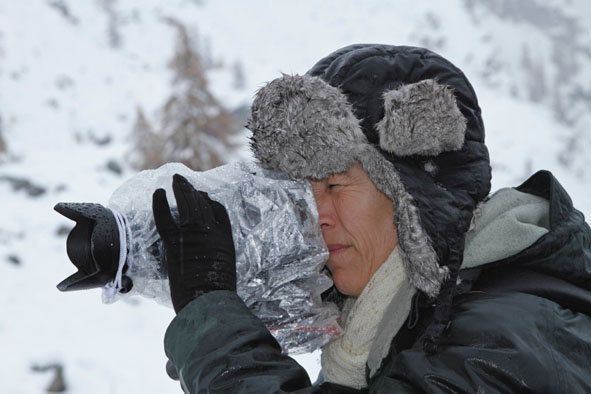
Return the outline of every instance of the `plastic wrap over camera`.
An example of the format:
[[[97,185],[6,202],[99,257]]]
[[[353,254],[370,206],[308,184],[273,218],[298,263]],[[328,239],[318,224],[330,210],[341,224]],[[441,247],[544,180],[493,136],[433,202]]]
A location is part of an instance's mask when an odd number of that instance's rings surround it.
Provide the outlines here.
[[[133,289],[126,295],[103,290],[103,301],[110,303],[121,297],[137,294],[154,299],[163,304],[172,306],[164,260],[164,252],[155,228],[151,208],[153,191],[160,187],[166,190],[170,204],[175,205],[172,189],[172,176],[177,173],[187,178],[196,189],[208,192],[210,197],[226,207],[231,223],[237,261],[237,292],[252,312],[263,321],[281,345],[284,352],[299,353],[315,350],[340,333],[336,320],[339,313],[336,305],[322,301],[320,295],[332,285],[332,281],[322,270],[328,257],[328,251],[320,233],[316,205],[308,182],[291,180],[282,173],[265,170],[250,162],[235,162],[204,172],[196,172],[179,163],[169,163],[157,169],[140,172],[117,189],[110,199],[109,206],[125,215],[131,236],[128,235],[127,275],[133,280]]]

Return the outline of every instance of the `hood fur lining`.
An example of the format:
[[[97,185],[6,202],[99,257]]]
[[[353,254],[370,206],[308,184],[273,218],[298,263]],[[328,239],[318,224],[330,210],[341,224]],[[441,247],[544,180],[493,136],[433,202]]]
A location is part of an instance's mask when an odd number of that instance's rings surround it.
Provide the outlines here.
[[[430,238],[423,228],[418,210],[412,197],[406,190],[398,174],[391,163],[386,160],[373,146],[368,144],[362,149],[358,149],[356,157],[378,189],[388,196],[394,202],[395,222],[398,232],[398,241],[401,247],[401,252],[404,264],[411,283],[431,297],[435,297],[439,292],[441,284],[447,279],[449,272],[447,267],[440,267],[438,263],[438,257],[431,243]]]

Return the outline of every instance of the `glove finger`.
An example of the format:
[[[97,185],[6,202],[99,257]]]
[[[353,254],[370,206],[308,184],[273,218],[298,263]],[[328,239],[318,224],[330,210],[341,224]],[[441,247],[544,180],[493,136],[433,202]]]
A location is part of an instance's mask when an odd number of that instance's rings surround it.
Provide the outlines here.
[[[205,202],[198,200],[197,193],[193,186],[189,183],[187,179],[179,174],[175,174],[173,177],[173,189],[177,203],[178,211],[179,211],[180,225],[183,226],[193,224],[201,224],[203,221],[201,216],[202,206]]]
[[[215,218],[215,214],[213,208],[213,200],[211,200],[207,192],[201,191],[197,191],[198,196],[195,197],[202,202],[202,209],[201,213],[203,221],[207,224],[212,225],[216,222]]]
[[[210,200],[206,192],[198,191],[193,187],[191,183],[179,174],[175,174],[173,181],[173,185],[181,219],[181,225],[197,225],[203,227],[211,226],[214,222],[215,218],[210,205]]]
[[[172,232],[177,230],[177,226],[171,214],[165,190],[163,189],[157,189],[153,194],[152,203],[152,207],[155,225],[157,230],[161,236],[165,234],[169,234]]]
[[[220,203],[216,201],[210,200],[211,202],[210,204],[212,208],[215,217],[215,221],[224,227],[227,228],[231,230],[231,225],[227,211],[225,207]]]

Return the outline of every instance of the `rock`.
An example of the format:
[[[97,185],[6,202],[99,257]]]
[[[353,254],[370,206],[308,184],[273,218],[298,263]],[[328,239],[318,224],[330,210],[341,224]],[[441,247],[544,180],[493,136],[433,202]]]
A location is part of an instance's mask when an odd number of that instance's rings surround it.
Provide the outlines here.
[[[112,159],[107,162],[106,167],[108,170],[116,174],[117,175],[122,175],[123,171],[123,170],[120,164],[116,161]]]
[[[46,193],[46,188],[39,185],[34,184],[29,180],[25,178],[15,177],[6,175],[4,176],[0,176],[0,182],[4,181],[10,184],[13,190],[17,192],[22,190],[26,192],[30,197],[38,197]]]
[[[63,224],[59,226],[58,227],[55,232],[57,236],[67,236],[70,232],[72,230],[72,226]]]
[[[88,139],[93,143],[98,146],[104,146],[109,145],[112,141],[112,137],[108,134],[107,134],[100,136],[96,135],[93,130],[89,130],[88,135]]]
[[[66,387],[63,374],[63,368],[60,364],[55,366],[55,371],[54,376],[50,384],[47,389],[47,392],[53,393],[60,392],[64,392],[66,391]]]
[[[13,264],[14,265],[21,265],[21,261],[20,257],[14,254],[11,254],[6,256],[7,261]]]
[[[34,372],[45,372],[53,370],[54,374],[49,386],[46,390],[46,392],[53,393],[61,392],[65,392],[67,389],[64,377],[63,368],[63,364],[58,363],[43,365],[35,364],[30,368]]]

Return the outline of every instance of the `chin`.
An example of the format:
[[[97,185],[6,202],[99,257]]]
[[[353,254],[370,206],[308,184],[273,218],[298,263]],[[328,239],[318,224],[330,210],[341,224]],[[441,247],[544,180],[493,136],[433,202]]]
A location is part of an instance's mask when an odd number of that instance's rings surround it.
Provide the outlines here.
[[[333,279],[335,286],[339,292],[345,295],[350,296],[358,297],[361,293],[363,289],[360,290],[356,288],[356,286],[348,281],[340,275],[336,274],[338,275],[333,275]]]

